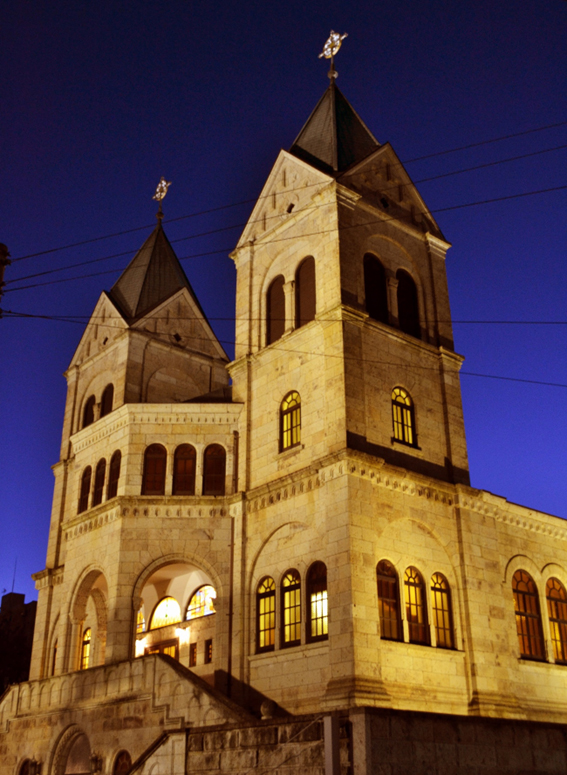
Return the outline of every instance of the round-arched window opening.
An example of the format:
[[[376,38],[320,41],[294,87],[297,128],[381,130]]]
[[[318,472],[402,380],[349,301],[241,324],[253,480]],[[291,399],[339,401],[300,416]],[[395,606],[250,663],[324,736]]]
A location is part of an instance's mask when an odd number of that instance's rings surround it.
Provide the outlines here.
[[[157,605],[152,615],[150,625],[150,630],[181,622],[181,612],[179,604],[175,598],[169,596],[162,599]]]
[[[113,775],[127,775],[131,768],[132,764],[131,757],[128,751],[121,751],[116,758],[114,765],[113,771]]]
[[[199,618],[213,614],[216,612],[214,604],[216,597],[216,592],[213,586],[209,585],[204,585],[193,594],[190,600],[187,611],[186,618],[188,620]]]
[[[64,775],[88,775],[91,770],[90,766],[91,748],[86,734],[80,734],[75,739],[72,744],[68,754],[65,768]]]

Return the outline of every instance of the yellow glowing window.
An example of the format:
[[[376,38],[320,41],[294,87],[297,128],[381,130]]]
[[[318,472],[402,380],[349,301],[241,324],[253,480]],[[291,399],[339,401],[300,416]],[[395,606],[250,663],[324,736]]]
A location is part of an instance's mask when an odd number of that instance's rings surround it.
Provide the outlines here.
[[[178,602],[172,597],[165,597],[159,602],[154,610],[151,620],[150,629],[151,630],[177,623],[181,621],[181,611]]]
[[[203,617],[215,613],[214,601],[216,598],[216,590],[210,585],[205,585],[197,590],[191,597],[187,611],[187,620]]]
[[[317,561],[310,568],[307,575],[308,616],[307,637],[309,641],[323,640],[328,638],[328,604],[327,581],[327,571],[326,566],[322,561]]]
[[[299,573],[295,570],[288,570],[284,576],[282,583],[282,646],[290,646],[299,644],[301,641],[301,586]]]
[[[405,589],[406,618],[409,626],[409,640],[413,643],[429,644],[430,640],[423,580],[419,572],[414,567],[410,567],[406,570],[404,579]]]
[[[567,662],[567,594],[565,588],[560,581],[554,578],[550,578],[546,585],[546,594],[551,635],[553,646],[555,661],[564,663]]]
[[[80,670],[88,669],[89,665],[91,646],[91,628],[87,628],[84,632],[81,647],[81,651]]]
[[[275,599],[276,589],[274,580],[270,577],[266,577],[259,583],[257,594],[257,651],[264,651],[273,650],[275,642]]]
[[[545,656],[537,587],[529,574],[521,569],[514,574],[512,581],[512,586],[515,608],[517,632],[521,656],[528,658],[543,660]]]
[[[288,393],[282,402],[280,413],[281,426],[280,433],[280,446],[281,452],[285,450],[300,444],[301,440],[301,400],[298,392],[294,391]]]
[[[388,560],[383,560],[378,563],[377,570],[378,595],[381,631],[381,637],[385,639],[398,640],[402,640],[402,631],[400,618],[398,576],[394,567]]]
[[[145,621],[143,611],[143,605],[139,610],[137,614],[137,624],[136,629],[137,633],[143,633],[145,630]]]
[[[392,390],[392,404],[393,436],[394,440],[412,446],[416,446],[416,441],[415,424],[413,403],[409,394],[403,388],[397,387]]]
[[[436,642],[438,647],[449,648],[454,648],[452,623],[451,614],[450,591],[447,580],[440,573],[436,573],[432,576],[431,583],[431,594],[432,616],[436,634]]]

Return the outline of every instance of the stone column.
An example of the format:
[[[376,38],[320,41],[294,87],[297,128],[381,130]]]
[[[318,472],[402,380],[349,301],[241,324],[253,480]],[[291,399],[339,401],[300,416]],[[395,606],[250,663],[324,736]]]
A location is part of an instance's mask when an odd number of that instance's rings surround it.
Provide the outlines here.
[[[398,327],[399,325],[398,300],[397,296],[398,280],[393,276],[387,278],[388,305],[389,311],[389,323],[391,326]]]
[[[285,298],[285,317],[286,317],[284,333],[289,333],[293,331],[295,327],[295,281],[288,281],[283,286]]]

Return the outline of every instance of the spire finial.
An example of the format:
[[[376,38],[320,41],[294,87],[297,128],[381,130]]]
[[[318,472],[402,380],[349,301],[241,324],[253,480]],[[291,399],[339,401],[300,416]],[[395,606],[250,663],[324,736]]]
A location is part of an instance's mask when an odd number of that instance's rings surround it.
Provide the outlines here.
[[[334,68],[334,58],[341,46],[343,39],[347,37],[347,33],[342,34],[342,35],[331,30],[330,35],[323,47],[323,51],[319,54],[319,58],[323,57],[331,60],[328,76],[332,84],[338,76],[338,72]]]
[[[171,182],[167,182],[163,176],[162,176],[159,182],[154,195],[152,198],[157,201],[158,201],[159,205],[157,215],[158,220],[161,220],[163,217],[162,205],[162,201],[166,195]]]

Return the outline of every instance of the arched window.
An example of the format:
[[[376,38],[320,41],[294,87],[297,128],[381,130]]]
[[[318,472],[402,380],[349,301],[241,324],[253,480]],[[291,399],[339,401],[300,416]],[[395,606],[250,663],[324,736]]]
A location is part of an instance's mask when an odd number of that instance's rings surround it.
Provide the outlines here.
[[[196,619],[216,613],[214,602],[216,598],[216,591],[212,585],[204,585],[197,590],[192,596],[189,602],[187,610],[186,619],[189,620]]]
[[[268,345],[278,340],[284,334],[285,328],[285,308],[284,277],[280,274],[272,282],[268,289],[266,302],[267,304],[267,337],[266,344]]]
[[[32,775],[31,770],[32,770],[31,765],[31,760],[29,759],[25,759],[22,763],[19,769],[18,774],[19,775]]]
[[[88,509],[90,491],[92,474],[92,468],[89,466],[84,469],[81,479],[80,494],[78,508],[78,513],[82,513]]]
[[[103,457],[97,464],[95,471],[95,477],[92,504],[93,507],[99,505],[103,499],[104,485],[106,470],[106,461]]]
[[[118,484],[120,475],[121,461],[121,453],[119,449],[113,453],[110,463],[107,493],[107,499],[115,498],[117,494]]]
[[[257,590],[257,652],[273,651],[275,642],[275,601],[276,589],[274,580],[270,577],[265,577],[260,583]]]
[[[417,446],[417,439],[415,429],[415,420],[413,403],[409,393],[400,387],[395,387],[392,392],[392,409],[393,431],[393,439],[404,444],[411,446]]]
[[[446,648],[454,648],[452,616],[450,590],[448,582],[443,575],[439,573],[435,573],[432,577],[431,582],[431,594],[432,616],[436,634],[436,641],[437,647]]]
[[[328,604],[327,581],[327,571],[326,566],[322,561],[317,561],[310,566],[307,575],[307,594],[308,608],[307,639],[311,642],[328,639]]]
[[[89,666],[91,647],[91,627],[84,630],[81,647],[80,669],[83,670],[88,668]]]
[[[164,495],[165,489],[165,482],[167,453],[164,447],[159,444],[152,444],[145,450],[144,461],[144,467],[142,489],[142,495]]]
[[[311,256],[304,259],[298,267],[295,276],[296,327],[298,328],[315,319],[316,307],[315,261]]]
[[[543,660],[545,656],[537,587],[529,574],[521,569],[514,573],[512,582],[516,619],[517,633],[519,642],[521,657]]]
[[[131,768],[132,764],[131,757],[128,751],[121,751],[116,758],[113,769],[113,775],[127,775]]]
[[[292,391],[285,396],[282,402],[280,410],[280,451],[284,451],[301,443],[301,400],[298,391]]]
[[[145,625],[144,608],[142,603],[137,613],[136,622],[136,630],[137,634],[143,633],[145,630]]]
[[[64,769],[59,769],[57,766],[56,772],[63,772],[67,775],[83,775],[92,771],[91,756],[91,748],[86,734],[80,734],[74,740],[68,754]]]
[[[424,582],[419,572],[413,567],[409,567],[405,573],[405,594],[406,616],[409,626],[409,639],[411,643],[430,644],[430,636],[428,624]]]
[[[281,642],[281,646],[285,647],[297,645],[301,643],[301,584],[299,572],[294,569],[290,569],[285,574],[282,581],[281,590],[281,609],[282,613]]]
[[[220,444],[213,444],[206,448],[204,455],[203,484],[203,495],[212,496],[221,496],[225,494],[226,464],[226,451]]]
[[[173,495],[195,495],[195,489],[196,452],[194,447],[188,444],[183,444],[176,448],[174,459],[173,486],[172,491]]]
[[[387,324],[389,322],[387,284],[385,272],[383,266],[379,260],[371,254],[366,254],[363,261],[364,269],[365,303],[367,313],[373,319]]]
[[[53,643],[51,662],[51,676],[55,675],[56,664],[57,658],[58,642],[56,639],[54,645]]]
[[[555,662],[567,663],[567,596],[565,588],[561,582],[554,578],[550,578],[546,585],[546,594],[551,635],[554,653]]]
[[[399,592],[398,577],[394,567],[388,560],[383,560],[378,563],[377,570],[377,576],[379,609],[381,632],[381,638],[393,640],[402,640],[402,631],[400,617]]]
[[[403,270],[398,270],[396,277],[398,281],[397,295],[398,305],[398,317],[400,329],[404,332],[419,339],[421,338],[421,329],[419,315],[419,311],[417,289],[414,281],[410,275]]]
[[[111,413],[113,409],[113,404],[114,390],[113,383],[106,386],[103,392],[101,400],[101,405],[100,416],[101,418]]]
[[[83,414],[83,420],[82,427],[84,428],[88,426],[94,422],[94,414],[95,402],[96,400],[94,395],[91,395],[88,399],[84,407]]]
[[[181,620],[181,612],[179,604],[173,597],[168,596],[160,600],[156,606],[151,617],[149,630],[152,630],[180,622]]]

